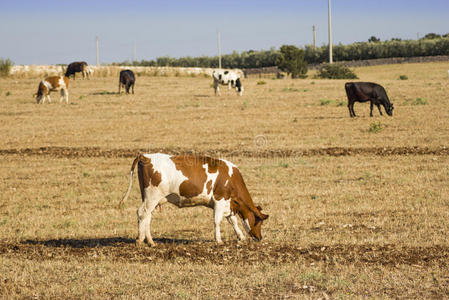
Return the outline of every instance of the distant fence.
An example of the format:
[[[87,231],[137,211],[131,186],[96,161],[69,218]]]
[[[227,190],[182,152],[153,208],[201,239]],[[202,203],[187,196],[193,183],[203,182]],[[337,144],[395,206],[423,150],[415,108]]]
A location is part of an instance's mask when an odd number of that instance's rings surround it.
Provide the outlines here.
[[[243,73],[245,77],[248,77],[250,75],[258,75],[260,78],[262,75],[269,74],[277,74],[281,72],[277,66],[273,66],[271,67],[253,68],[249,68],[243,69]]]
[[[216,68],[202,68],[194,67],[190,68],[182,67],[153,67],[131,66],[95,66],[89,65],[88,68],[89,73],[95,77],[99,77],[118,76],[120,71],[126,69],[133,70],[137,76],[175,76],[190,77],[203,76],[210,77],[215,69]],[[64,72],[66,67],[53,65],[19,65],[11,67],[10,75],[14,77],[39,77],[55,75],[62,75]],[[243,76],[243,71],[239,69],[234,69],[232,70]]]
[[[185,77],[206,76],[211,76],[213,72],[217,68],[181,67],[153,67],[131,66],[94,66],[88,65],[91,75],[99,77],[118,76],[119,72],[124,69],[130,69],[134,71],[137,76],[181,76]],[[350,67],[356,67],[371,66],[391,64],[434,62],[444,62],[449,61],[449,56],[442,56],[403,57],[348,61],[341,61],[336,63],[342,63]],[[58,75],[63,74],[66,67],[53,65],[17,65],[11,67],[10,75],[14,77],[40,77],[52,75]],[[280,70],[276,65],[271,67],[240,69],[232,69],[237,73],[246,77],[253,75],[261,77],[265,75],[273,75],[282,76]],[[321,64],[309,64],[308,69],[317,69]]]

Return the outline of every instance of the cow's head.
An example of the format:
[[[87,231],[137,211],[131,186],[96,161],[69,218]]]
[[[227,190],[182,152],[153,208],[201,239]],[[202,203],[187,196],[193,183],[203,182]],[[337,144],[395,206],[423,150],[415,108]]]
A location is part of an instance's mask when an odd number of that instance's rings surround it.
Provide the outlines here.
[[[388,103],[388,104],[385,105],[385,109],[387,114],[390,116],[394,115],[393,114],[393,108],[394,110],[393,104]]]
[[[259,206],[256,207],[259,212],[260,213],[257,214],[251,211],[248,211],[247,215],[242,216],[244,220],[243,221],[243,222],[245,229],[251,237],[257,241],[259,241],[262,239],[261,228],[263,221],[267,219],[268,217],[269,216],[261,213],[260,212],[263,209]]]
[[[44,91],[45,93],[47,89],[45,85],[41,83],[40,82],[37,92],[32,96],[36,97],[36,101],[38,105],[39,104],[44,95]]]

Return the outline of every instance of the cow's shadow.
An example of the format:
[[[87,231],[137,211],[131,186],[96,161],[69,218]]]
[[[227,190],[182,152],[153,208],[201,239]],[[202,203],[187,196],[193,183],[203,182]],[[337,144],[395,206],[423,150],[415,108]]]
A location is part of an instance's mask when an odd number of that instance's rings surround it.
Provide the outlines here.
[[[110,91],[98,91],[94,92],[88,94],[90,95],[118,95],[123,94],[123,92],[121,93]]]
[[[61,247],[76,248],[88,248],[111,247],[119,247],[125,244],[135,244],[136,240],[131,238],[123,237],[108,237],[104,238],[97,238],[75,239],[60,239],[38,240],[26,240],[20,243],[31,245],[43,245],[47,247],[52,247],[57,248]],[[199,241],[180,239],[158,238],[152,238],[156,244],[191,244]]]

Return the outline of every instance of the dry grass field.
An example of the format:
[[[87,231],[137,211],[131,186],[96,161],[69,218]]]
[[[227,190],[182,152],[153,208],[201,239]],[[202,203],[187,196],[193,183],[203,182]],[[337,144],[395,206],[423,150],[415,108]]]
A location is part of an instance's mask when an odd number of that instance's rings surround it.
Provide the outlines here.
[[[52,93],[52,104],[37,105],[32,97],[40,78],[12,78],[0,80],[0,298],[85,298],[220,299],[310,298],[314,299],[379,298],[449,298],[449,82],[446,63],[427,63],[356,68],[361,81],[376,81],[384,86],[395,107],[394,117],[369,116],[369,104],[355,104],[356,118],[349,118],[343,80],[323,80],[310,78],[304,80],[249,78],[243,81],[246,93],[241,97],[223,88],[221,97],[214,97],[210,77],[137,77],[135,95],[117,94],[119,78],[107,77],[70,81],[70,105],[60,104],[58,93]],[[131,162],[138,151],[204,154],[226,158],[239,166],[254,199],[270,216],[262,228],[263,241],[238,244],[231,226],[224,220],[222,228],[225,245],[217,246],[213,240],[212,210],[202,207],[179,209],[167,204],[153,214],[152,231],[157,247],[136,247],[134,241],[137,231],[136,210],[141,200],[136,177],[131,196],[123,210],[116,207],[126,189]],[[408,80],[399,80],[399,75],[407,75]]]

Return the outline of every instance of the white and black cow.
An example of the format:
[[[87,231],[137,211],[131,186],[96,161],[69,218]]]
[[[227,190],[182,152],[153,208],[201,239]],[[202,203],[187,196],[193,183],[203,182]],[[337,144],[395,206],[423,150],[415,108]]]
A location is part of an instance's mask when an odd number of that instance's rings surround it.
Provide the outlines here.
[[[69,78],[65,76],[50,76],[42,80],[39,84],[37,93],[35,94],[38,105],[42,99],[43,104],[47,98],[49,103],[51,102],[50,93],[52,91],[60,91],[60,103],[65,98],[67,104],[68,102],[68,94]]]
[[[262,240],[261,229],[263,221],[269,217],[261,212],[261,207],[254,204],[238,168],[233,164],[225,160],[199,156],[173,156],[165,154],[157,153],[155,154],[139,154],[133,162],[130,173],[128,189],[119,206],[121,207],[128,197],[132,187],[134,169],[138,164],[138,175],[142,200],[142,204],[137,212],[138,218],[138,234],[137,243],[140,244],[145,241],[150,245],[155,246],[151,235],[150,227],[152,212],[159,205],[169,202],[179,207],[205,206],[214,209],[215,238],[217,243],[222,243],[220,228],[220,224],[224,216],[231,223],[239,240],[244,240],[245,236],[239,228],[237,216],[242,218],[244,227],[250,236],[256,240]]]
[[[220,95],[219,85],[228,85],[228,89],[231,89],[231,87],[235,88],[237,92],[241,97],[243,93],[243,88],[240,77],[235,71],[223,70],[219,69],[221,70],[214,70],[213,74],[212,75],[214,81],[213,84],[215,92],[215,95]]]

